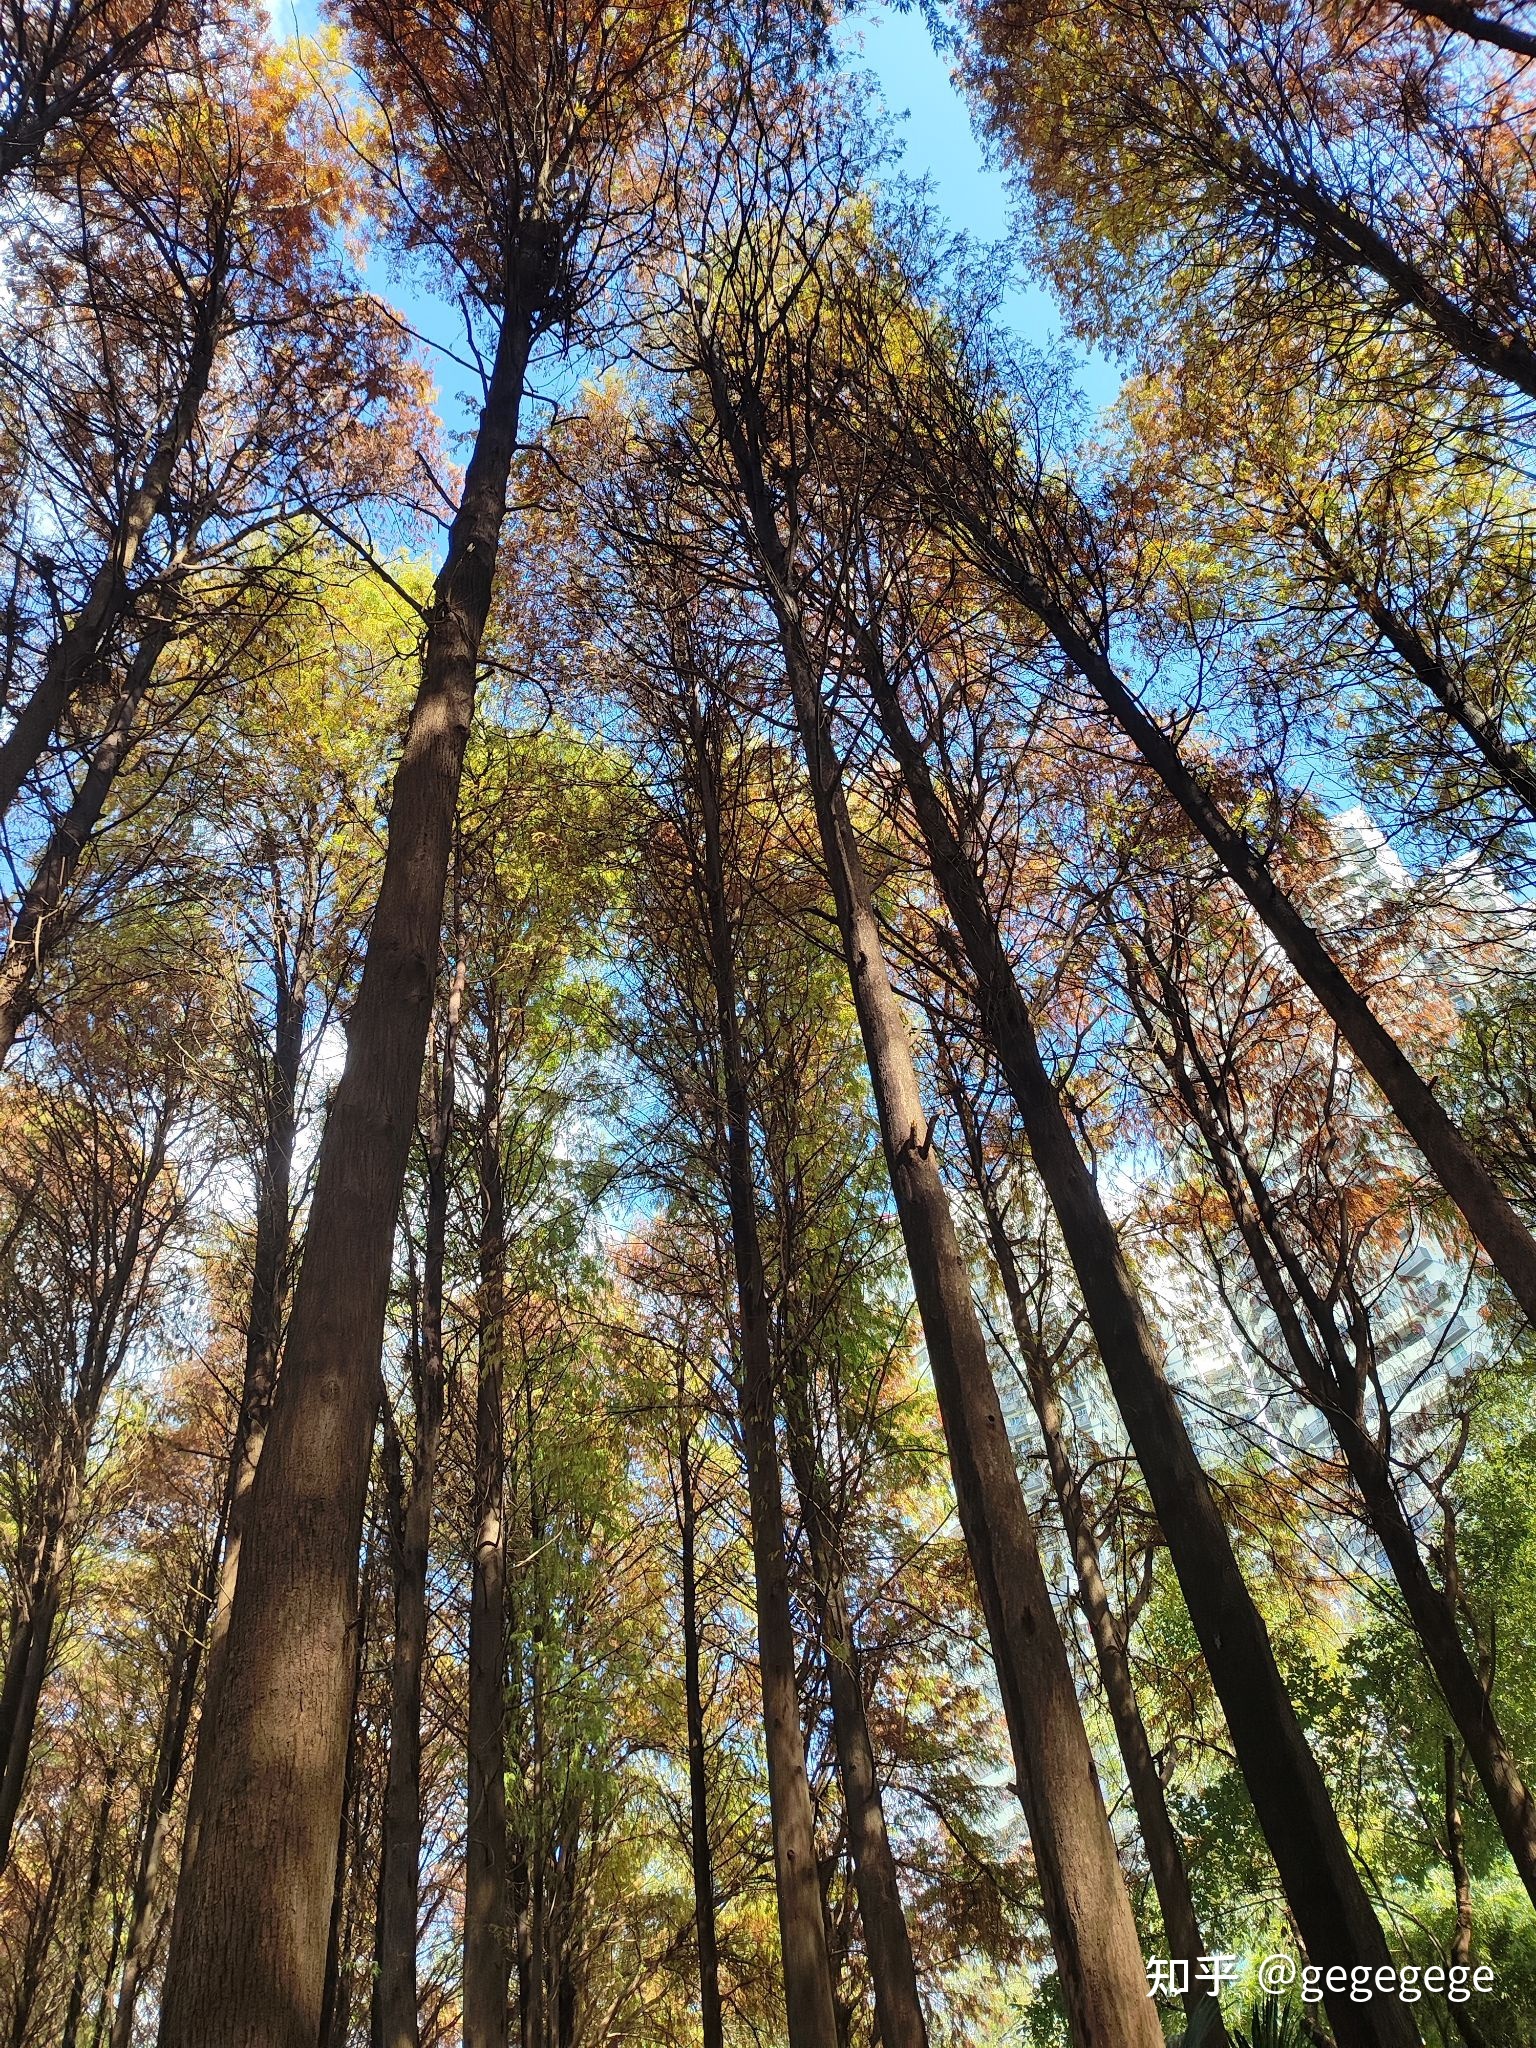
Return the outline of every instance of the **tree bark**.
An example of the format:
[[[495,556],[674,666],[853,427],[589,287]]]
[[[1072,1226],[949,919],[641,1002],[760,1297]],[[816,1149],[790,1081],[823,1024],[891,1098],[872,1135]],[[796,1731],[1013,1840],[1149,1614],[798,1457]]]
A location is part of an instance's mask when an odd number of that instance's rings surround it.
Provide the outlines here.
[[[1084,1163],[1038,1049],[1031,1018],[976,871],[956,837],[874,644],[866,634],[861,652],[882,729],[901,770],[941,893],[974,977],[983,1031],[995,1051],[1022,1121],[1030,1152],[1061,1230],[1100,1355],[1149,1492],[1259,1820],[1310,1958],[1316,1965],[1389,1964],[1390,1954],[1279,1671],[1264,1624],[1241,1576],[1230,1539],[1166,1378],[1161,1348],[1092,1175]],[[1418,2038],[1412,2019],[1396,2000],[1353,2005],[1346,1994],[1328,1993],[1324,2000],[1340,2048],[1409,2048]]]
[[[70,1992],[58,2048],[76,2048],[85,1998],[90,1949],[102,1881],[105,1847],[115,1786],[110,1780],[103,1792],[92,1834]]]
[[[498,1000],[494,989],[487,991],[487,1039],[479,1144],[481,1219],[479,1252],[478,1363],[472,1506],[473,1542],[468,1661],[467,1831],[463,1957],[464,2048],[507,2048],[509,1987],[513,1937],[505,1802],[507,1655],[504,1499],[506,1432],[504,1404],[507,1246],[501,1112],[502,1079]]]
[[[349,1032],[347,1061],[327,1118],[282,1371],[253,1490],[226,1646],[226,1675],[197,1855],[182,1880],[186,1895],[167,1970],[160,2048],[312,2048],[318,2027],[349,1715],[351,1663],[348,1652],[395,1226],[415,1114],[437,959],[453,819],[513,455],[532,321],[520,307],[505,315],[464,490],[435,587],[421,680],[394,786],[383,880]]]
[[[444,1417],[446,1374],[443,1328],[444,1269],[448,1205],[447,1150],[453,1125],[459,1016],[465,978],[461,961],[447,1000],[442,1050],[426,1144],[426,1208],[423,1255],[420,1355],[415,1370],[416,1433],[395,1530],[394,1622],[390,1672],[390,1737],[378,1898],[372,2048],[420,2048],[417,1955],[422,1835],[421,1788],[421,1721],[428,1634],[427,1577],[438,1452]]]
[[[759,1663],[789,2048],[839,2048],[798,1695],[775,1409],[769,1311],[752,1160],[749,1092],[739,1019],[735,942],[726,887],[719,793],[703,742],[697,745],[698,787],[703,825],[704,891],[709,961],[714,990],[720,1066],[720,1106],[739,1320],[739,1418],[747,1473],[756,1598]]]

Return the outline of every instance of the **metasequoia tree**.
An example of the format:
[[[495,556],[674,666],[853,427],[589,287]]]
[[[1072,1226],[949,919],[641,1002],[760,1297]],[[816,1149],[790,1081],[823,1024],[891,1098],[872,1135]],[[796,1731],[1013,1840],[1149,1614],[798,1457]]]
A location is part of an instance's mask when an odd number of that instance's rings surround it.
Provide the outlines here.
[[[1400,322],[1437,353],[1536,396],[1536,354],[1530,343],[1530,76],[1502,55],[1446,35],[1426,8],[1340,8],[1324,0],[1294,0],[1273,9],[1235,0],[1197,9],[1161,0],[1058,1],[1028,10],[981,2],[969,7],[971,80],[994,131],[1016,159],[1057,272],[1095,311],[1210,293],[1260,330],[1267,317],[1322,327],[1332,348]]]
[[[1044,629],[1211,849],[1411,1136],[1528,1317],[1536,1317],[1536,1241],[1437,1096],[1330,945],[1281,871],[1278,856],[1248,824],[1235,819],[1216,776],[1204,771],[1201,756],[1146,707],[1115,647],[1126,605],[1114,536],[1063,472],[1048,438],[1048,392],[1035,400],[1010,392],[982,362],[988,351],[981,322],[960,338],[948,324],[919,316],[884,329],[892,355],[870,392],[869,439],[891,438],[917,481],[914,516],[950,540],[1007,601]],[[878,349],[879,326],[862,329],[863,346]]]
[[[1140,1964],[1137,1937],[1067,1659],[1018,1478],[919,1088],[909,1030],[886,971],[870,886],[855,837],[823,697],[824,646],[808,596],[807,532],[800,499],[823,402],[807,388],[802,366],[827,310],[823,257],[847,222],[844,204],[853,171],[838,137],[795,100],[793,86],[779,103],[744,92],[731,179],[700,224],[698,252],[685,262],[683,299],[668,336],[670,358],[692,401],[675,415],[676,455],[742,549],[725,574],[753,589],[772,619],[813,797],[817,823],[954,1474],[957,1501],[987,1620],[1070,2024],[1077,2039],[1150,2040],[1157,2030]]]
[[[336,228],[355,206],[359,182],[338,145],[317,132],[301,61],[277,54],[238,14],[200,36],[186,70],[168,69],[130,127],[96,147],[67,199],[16,230],[22,313],[7,342],[5,368],[35,391],[23,490],[17,659],[10,666],[11,723],[0,745],[0,816],[9,812],[74,706],[143,694],[188,557],[306,503],[337,510],[390,475],[387,442],[401,424],[403,344],[336,247]],[[112,687],[139,649],[138,687]],[[138,707],[131,701],[108,714],[107,734]]]
[[[380,132],[396,150],[378,174],[395,185],[400,240],[450,266],[489,347],[477,435],[426,619],[421,677],[392,791],[386,860],[340,1081],[328,1112],[279,1384],[260,1464],[230,1622],[229,1670],[197,1857],[184,1869],[160,2032],[164,2048],[309,2041],[318,2021],[349,1707],[348,1645],[392,1246],[430,1013],[454,811],[530,353],[541,334],[569,330],[612,266],[637,193],[628,171],[670,73],[682,23],[673,9],[549,9],[491,0],[467,13],[359,5],[351,16],[359,57],[380,98]]]
[[[1216,1178],[1216,1189],[1278,1327],[1287,1365],[1301,1391],[1328,1422],[1404,1600],[1413,1627],[1528,1892],[1533,1887],[1533,1817],[1530,1793],[1494,1706],[1485,1652],[1464,1643],[1457,1587],[1436,1583],[1404,1498],[1375,1306],[1390,1296],[1404,1223],[1392,1198],[1396,1176],[1389,1161],[1372,1161],[1369,1122],[1351,1099],[1350,1078],[1313,1018],[1297,1018],[1263,963],[1255,935],[1227,901],[1219,933],[1207,917],[1198,884],[1177,880],[1156,893],[1132,886],[1139,934],[1120,932],[1128,1001],[1163,1075],[1167,1110],[1197,1141]]]

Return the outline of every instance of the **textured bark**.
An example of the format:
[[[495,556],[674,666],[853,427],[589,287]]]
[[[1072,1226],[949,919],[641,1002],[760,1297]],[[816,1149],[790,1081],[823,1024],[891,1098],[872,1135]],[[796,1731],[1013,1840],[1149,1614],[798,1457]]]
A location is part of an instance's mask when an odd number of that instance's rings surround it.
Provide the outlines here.
[[[1466,1141],[1456,1123],[1332,955],[1324,941],[1273,876],[1264,857],[1239,826],[1234,826],[1186,763],[1172,738],[1144,711],[1109,659],[1060,603],[999,539],[966,514],[961,521],[980,561],[1015,598],[1040,619],[1208,845],[1398,1117],[1530,1321],[1536,1325],[1536,1241]]]
[[[1397,1488],[1386,1441],[1367,1425],[1363,1405],[1370,1360],[1352,1358],[1329,1305],[1314,1286],[1264,1180],[1223,1101],[1218,1081],[1204,1061],[1186,1003],[1171,974],[1156,964],[1160,1011],[1172,1037],[1166,1042],[1143,1007],[1141,1017],[1210,1158],[1304,1394],[1325,1418],[1341,1451],[1373,1531],[1384,1551],[1421,1647],[1488,1798],[1489,1805],[1528,1892],[1536,1902],[1536,1806],[1497,1716],[1490,1693],[1463,1639],[1453,1595],[1435,1581]]]
[[[506,1223],[501,1114],[502,1079],[497,998],[488,990],[487,1034],[479,1138],[481,1221],[479,1250],[478,1369],[475,1428],[468,1670],[467,1826],[463,1959],[464,2048],[506,2048],[513,1936],[505,1800],[506,1599],[505,1586],[506,1540],[503,1511],[505,1468]]]
[[[98,825],[111,790],[134,741],[138,712],[172,632],[170,620],[159,620],[146,630],[138,645],[125,683],[70,806],[54,828],[38,858],[15,915],[0,963],[0,1065],[4,1062],[18,1034],[35,1007],[37,981],[66,927],[61,908],[87,845]]]
[[[365,1567],[356,1618],[352,1692],[343,1782],[343,1792],[330,1911],[317,2048],[346,2048],[350,2030],[352,1979],[348,1961],[352,1951],[348,1936],[349,1848],[354,1832],[358,1798],[358,1703],[366,1656],[369,1570]]]
[[[394,1233],[415,1115],[436,966],[454,812],[474,700],[477,658],[490,600],[531,331],[530,318],[509,312],[503,323],[476,440],[434,595],[421,677],[393,790],[384,874],[348,1038],[347,1061],[327,1117],[283,1365],[252,1492],[226,1646],[226,1668],[197,1855],[185,1869],[166,1982],[160,2048],[313,2048],[318,2026],[351,1697],[349,1644]]]
[[[42,676],[0,745],[0,821],[4,820],[29,775],[34,771],[71,702],[93,677],[130,601],[130,575],[149,529],[168,501],[175,466],[193,431],[211,374],[218,345],[225,291],[221,284],[210,287],[197,307],[185,373],[174,409],[124,507],[106,556],[97,571],[81,610],[50,651]]]
[[[809,1550],[833,1723],[833,1731],[858,1903],[882,2048],[926,2048],[927,2032],[895,1859],[887,1830],[880,1777],[869,1729],[856,1637],[839,1562],[840,1544],[812,1426],[803,1403],[786,1397],[786,1439]]]
[[[417,1955],[422,1835],[421,1784],[421,1721],[428,1632],[427,1577],[437,1461],[444,1416],[446,1377],[443,1326],[444,1265],[448,1206],[447,1148],[453,1125],[458,1028],[464,978],[461,963],[446,1003],[442,1047],[426,1144],[426,1192],[419,1355],[414,1361],[416,1431],[408,1475],[402,1472],[400,1502],[394,1537],[394,1607],[390,1675],[390,1735],[375,1943],[377,1969],[371,2027],[372,2048],[420,2048]]]
[[[719,1984],[719,1957],[716,1921],[716,1897],[709,1827],[708,1784],[702,1690],[697,1574],[697,1516],[690,1427],[684,1412],[683,1372],[680,1362],[678,1377],[679,1448],[680,1566],[690,1810],[690,1850],[699,1974],[702,2048],[724,2048],[723,2018]]]
[[[1195,1980],[1196,1964],[1206,1952],[1191,1891],[1183,1851],[1167,1807],[1162,1779],[1142,1715],[1131,1671],[1125,1628],[1112,1610],[1104,1580],[1096,1534],[1066,1440],[1061,1400],[1053,1373],[1034,1336],[1018,1261],[986,1162],[973,1110],[958,1076],[952,1076],[948,1094],[962,1129],[989,1243],[1003,1286],[1025,1382],[1041,1431],[1052,1488],[1073,1555],[1080,1606],[1086,1619],[1160,1908],[1170,1957],[1188,1962],[1191,1986],[1184,1999],[1191,2028],[1201,2026],[1208,2048],[1222,2048],[1227,2039],[1217,2000]]]
[[[760,1678],[789,2048],[839,2048],[798,1695],[775,1413],[769,1309],[753,1170],[746,1061],[740,1031],[734,937],[727,894],[718,792],[703,744],[699,744],[697,780],[703,826],[704,895],[718,1037],[725,1164],[738,1301],[740,1382],[739,1418],[747,1472],[756,1599]]]
[[[1030,1015],[975,868],[957,840],[875,647],[865,644],[865,665],[883,731],[902,772],[934,874],[974,977],[981,1020],[1021,1118],[1032,1159],[1058,1221],[1105,1371],[1146,1483],[1260,1823],[1310,1959],[1315,1965],[1389,1964],[1389,1952],[1276,1663],[1266,1629],[1241,1575],[1228,1534],[1165,1375],[1162,1350],[1090,1171],[1084,1163],[1039,1051]],[[1406,2048],[1418,2038],[1412,2018],[1395,2000],[1352,2005],[1347,1993],[1324,1997],[1339,2048]]]

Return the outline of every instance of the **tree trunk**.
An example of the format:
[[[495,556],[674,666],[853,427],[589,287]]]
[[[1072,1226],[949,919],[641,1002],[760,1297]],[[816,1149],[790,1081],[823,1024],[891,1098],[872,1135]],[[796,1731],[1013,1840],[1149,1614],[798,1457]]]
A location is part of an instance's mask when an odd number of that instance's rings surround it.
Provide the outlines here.
[[[506,1640],[504,1487],[505,1465],[506,1224],[501,1115],[502,1078],[498,999],[488,988],[486,1052],[479,1149],[481,1220],[479,1255],[478,1362],[472,1512],[473,1546],[468,1655],[467,1831],[463,1957],[464,2048],[507,2048],[512,1933],[505,1795]]]
[[[1352,1360],[1327,1303],[1314,1287],[1262,1176],[1223,1101],[1217,1078],[1204,1061],[1184,996],[1166,967],[1153,963],[1171,1043],[1163,1044],[1132,985],[1132,999],[1186,1111],[1202,1140],[1305,1395],[1327,1421],[1363,1503],[1368,1525],[1381,1544],[1417,1636],[1526,1889],[1536,1903],[1536,1805],[1498,1719],[1490,1694],[1463,1640],[1453,1596],[1433,1579],[1395,1482],[1387,1447],[1366,1425],[1363,1408],[1363,1370]],[[1296,1310],[1299,1299],[1323,1353],[1320,1358]]]
[[[1335,960],[1323,940],[1279,884],[1243,830],[1231,824],[1185,762],[1173,740],[1147,715],[1106,656],[1006,545],[965,514],[966,532],[988,572],[1040,619],[1204,839],[1398,1117],[1531,1322],[1536,1326],[1536,1240],[1465,1140],[1451,1116]]]
[[[86,1992],[90,1948],[101,1889],[105,1847],[115,1786],[110,1780],[103,1792],[92,1834],[70,1992],[58,2048],[76,2048]]]
[[[221,1524],[213,1534],[203,1570],[188,1592],[171,1660],[157,1746],[154,1776],[144,1821],[131,1899],[122,1972],[110,2039],[112,2048],[129,2048],[138,1996],[163,1925],[160,1893],[171,1833],[171,1819],[185,1755],[207,1626],[216,1592],[220,1557],[225,1533]]]
[[[299,1094],[311,960],[309,944],[301,941],[289,963],[274,962],[275,1013],[272,1063],[263,1083],[265,1118],[261,1157],[257,1165],[256,1224],[240,1405],[231,1447],[222,1509],[223,1545],[204,1654],[205,1676],[183,1832],[181,1871],[173,1913],[172,1946],[174,1951],[188,1889],[185,1876],[196,1860],[217,1750],[230,1618],[254,1484],[277,1378],[292,1235],[292,1171],[298,1131]],[[307,929],[312,921],[305,913],[298,924]]]
[[[690,1810],[690,1848],[699,1972],[702,2048],[724,2048],[723,2018],[720,1994],[715,1888],[709,1828],[708,1791],[701,1671],[697,1576],[697,1516],[691,1448],[691,1428],[684,1412],[683,1366],[678,1360],[679,1478],[681,1521],[681,1592]]]
[[[428,1634],[427,1577],[437,1461],[443,1423],[446,1377],[443,1326],[444,1268],[448,1204],[447,1150],[453,1123],[458,1027],[465,973],[460,962],[449,994],[432,1116],[426,1140],[426,1194],[420,1351],[415,1377],[416,1436],[396,1526],[394,1618],[390,1673],[390,1736],[377,1916],[372,2048],[419,2048],[420,2032],[416,1965],[422,1836],[421,1787],[421,1721]]]
[[[1091,1173],[1084,1163],[1041,1057],[1032,1022],[977,873],[958,842],[874,645],[865,637],[865,667],[883,731],[900,767],[939,887],[976,982],[981,1021],[1018,1109],[1032,1158],[1058,1221],[1104,1367],[1145,1480],[1257,1814],[1312,1963],[1388,1965],[1389,1951],[1338,1823],[1327,1789],[1284,1685],[1264,1624],[1241,1575],[1227,1532],[1165,1375],[1162,1351]],[[1356,2004],[1333,1992],[1324,2001],[1340,2048],[1405,2048],[1419,2038],[1411,2018],[1396,2000]]]
[[[150,627],[138,645],[126,682],[68,810],[50,834],[16,912],[0,962],[0,1065],[35,1006],[35,985],[67,926],[60,910],[83,853],[100,820],[114,782],[133,743],[138,712],[173,629],[165,619]]]
[[[1078,2048],[1160,2048],[1162,2031],[1149,1998],[1131,1905],[1114,1844],[1059,1622],[1051,1605],[1032,1521],[1023,1495],[919,1089],[910,1035],[885,967],[878,930],[820,700],[818,674],[805,633],[795,574],[755,445],[742,422],[718,357],[706,341],[703,358],[716,420],[737,476],[779,634],[882,1137],[951,1464],[960,1519],[984,1611],[1072,2038]]]
[[[252,1493],[226,1647],[226,1669],[197,1855],[183,1874],[184,1906],[171,1942],[160,2048],[312,2048],[318,2028],[350,1706],[351,1659],[348,1655],[394,1234],[415,1114],[436,965],[455,805],[473,706],[478,652],[489,604],[532,326],[521,308],[504,317],[473,454],[435,592],[419,687],[394,785],[383,879],[349,1031],[347,1061],[326,1121],[283,1368]]]
[[[951,1071],[947,1091],[963,1133],[989,1244],[1002,1282],[1027,1390],[1041,1430],[1052,1487],[1073,1556],[1080,1604],[1087,1623],[1160,1908],[1170,1958],[1186,1962],[1191,1977],[1185,2003],[1191,2030],[1200,2027],[1206,2048],[1223,2048],[1227,2038],[1217,1999],[1195,1977],[1200,1958],[1206,1953],[1181,1845],[1168,1810],[1162,1779],[1141,1712],[1131,1671],[1125,1631],[1111,1609],[1093,1523],[1066,1443],[1060,1395],[1052,1372],[1034,1336],[1015,1249],[988,1170],[973,1109],[959,1076]]]
[[[786,1437],[809,1551],[856,1892],[873,1988],[881,2048],[926,2048],[927,2032],[895,1860],[887,1831],[881,1783],[869,1729],[856,1637],[839,1563],[840,1545],[811,1421],[803,1401],[785,1397]]]
[[[350,2031],[351,1981],[347,1909],[349,1869],[348,1849],[353,1833],[358,1797],[358,1706],[366,1657],[369,1568],[365,1565],[355,1623],[356,1637],[353,1670],[352,1704],[345,1760],[342,1803],[335,1864],[318,2035],[319,2048],[344,2048]]]
[[[704,873],[708,950],[716,1004],[725,1164],[738,1301],[740,1370],[739,1416],[748,1481],[761,1687],[789,2048],[837,2048],[838,2041],[798,1695],[775,1414],[769,1312],[752,1163],[749,1101],[739,1021],[734,937],[727,898],[718,789],[703,747],[698,746],[698,779],[704,830]]]
[[[222,282],[210,286],[195,310],[193,334],[182,384],[173,412],[126,504],[107,556],[99,566],[81,610],[50,651],[42,677],[0,745],[0,822],[4,821],[28,776],[36,767],[71,702],[92,677],[128,606],[130,575],[146,533],[167,502],[175,466],[192,433],[210,379],[219,338],[225,292]]]
[[[74,1463],[66,1479],[66,1498],[45,1523],[26,1614],[20,1619],[8,1647],[0,1698],[0,1871],[7,1867],[22,1798],[39,1707],[50,1664],[54,1630],[69,1564],[81,1474]],[[82,1444],[78,1457],[82,1463],[86,1449]]]

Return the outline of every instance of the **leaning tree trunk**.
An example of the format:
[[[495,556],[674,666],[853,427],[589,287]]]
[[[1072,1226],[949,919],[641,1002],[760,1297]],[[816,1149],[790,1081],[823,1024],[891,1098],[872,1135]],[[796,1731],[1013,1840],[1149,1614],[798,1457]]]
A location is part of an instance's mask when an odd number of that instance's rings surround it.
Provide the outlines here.
[[[463,1955],[464,2048],[507,2048],[512,1925],[505,1798],[506,1753],[504,1716],[507,1689],[506,1540],[504,1521],[505,1457],[506,1225],[501,1105],[502,1078],[497,997],[488,990],[487,1040],[479,1144],[479,1175],[482,1212],[479,1249],[478,1376],[475,1421],[468,1671],[467,1823]]]
[[[473,707],[478,651],[489,607],[532,327],[520,308],[504,318],[461,501],[435,590],[418,691],[394,785],[383,879],[348,1035],[347,1062],[327,1116],[283,1366],[255,1482],[226,1645],[226,1672],[197,1855],[183,1873],[180,1926],[172,1932],[160,2048],[312,2048],[318,2027],[350,1708],[349,1645],[396,1219],[414,1122],[435,974],[455,806]]]
[[[35,1007],[37,981],[65,931],[64,901],[83,854],[100,821],[107,799],[133,744],[139,712],[159,660],[173,633],[170,620],[158,620],[146,633],[135,652],[124,687],[91,756],[89,766],[65,814],[55,826],[40,854],[11,924],[4,952],[0,956],[0,1065],[5,1061],[20,1031]]]
[[[1437,1097],[1333,956],[1323,939],[1283,888],[1241,827],[1233,825],[1184,759],[1173,739],[1147,714],[1103,651],[1001,539],[967,515],[963,521],[968,541],[985,569],[1044,625],[1208,845],[1393,1110],[1530,1321],[1536,1325],[1536,1241]]]
[[[882,2048],[926,2048],[927,2032],[895,1860],[887,1828],[880,1777],[869,1729],[857,1644],[840,1563],[841,1547],[811,1419],[803,1399],[785,1398],[786,1436],[809,1552],[854,1877]]]
[[[1102,1362],[1146,1483],[1258,1817],[1310,1958],[1315,1965],[1390,1965],[1389,1951],[1280,1673],[1264,1623],[1241,1576],[1231,1542],[1165,1374],[1162,1351],[1091,1173],[1083,1161],[1037,1046],[1033,1024],[974,865],[960,845],[930,778],[927,765],[869,635],[864,637],[865,668],[882,729],[900,768],[939,888],[976,982],[981,1021],[1018,1109],[1032,1158],[1060,1226]],[[1406,2048],[1419,2039],[1411,2018],[1395,1999],[1353,2005],[1346,1994],[1327,1993],[1326,2006],[1340,2048]]]
[[[128,608],[130,574],[148,530],[167,502],[176,465],[194,429],[212,371],[222,323],[224,286],[212,286],[195,311],[192,341],[177,402],[139,480],[129,494],[107,554],[96,573],[81,610],[50,651],[43,674],[0,746],[0,823],[6,818],[28,776],[36,767],[71,702],[94,675],[110,639]]]
[[[453,1123],[458,1027],[464,980],[460,963],[447,1002],[442,1047],[426,1144],[426,1207],[422,1275],[420,1353],[415,1372],[416,1431],[395,1530],[394,1622],[390,1669],[390,1734],[378,1895],[372,2048],[419,2048],[420,2026],[417,1984],[417,1951],[422,1837],[421,1780],[421,1724],[428,1635],[427,1576],[438,1453],[443,1426],[446,1378],[443,1326],[444,1270],[448,1206],[447,1150]]]
[[[839,2048],[800,1715],[774,1402],[769,1310],[752,1163],[749,1099],[740,1030],[733,932],[727,896],[718,791],[701,747],[697,790],[701,801],[708,953],[715,996],[731,1239],[737,1285],[741,1384],[739,1414],[747,1472],[756,1597],[759,1665],[789,2048]]]
[[[1094,1527],[1065,1438],[1061,1400],[1053,1375],[1034,1338],[1019,1263],[987,1166],[974,1110],[961,1080],[941,1053],[951,1102],[962,1130],[989,1245],[1002,1283],[1029,1396],[1040,1428],[1052,1488],[1074,1560],[1080,1605],[1086,1620],[1161,1912],[1170,1957],[1187,1964],[1190,1987],[1184,1997],[1190,2026],[1210,2048],[1223,2048],[1227,2038],[1217,1999],[1198,1979],[1197,1966],[1205,1951],[1182,1848],[1168,1809],[1163,1783],[1137,1697],[1124,1629],[1111,1608]]]

